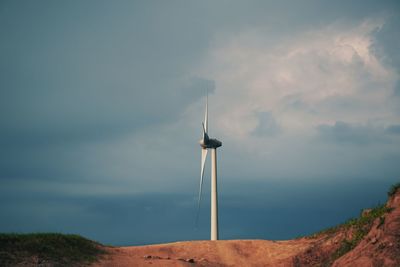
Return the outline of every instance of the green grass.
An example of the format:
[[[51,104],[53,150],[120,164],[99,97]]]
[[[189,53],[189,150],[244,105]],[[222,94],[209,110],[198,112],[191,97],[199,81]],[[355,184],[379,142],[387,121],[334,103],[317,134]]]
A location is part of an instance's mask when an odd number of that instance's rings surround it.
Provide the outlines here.
[[[49,264],[52,266],[82,266],[94,262],[98,256],[105,253],[102,245],[93,241],[84,238],[78,235],[69,235],[54,233],[34,233],[32,234],[0,234],[0,266],[13,266],[18,263],[24,262],[32,263],[32,261],[37,261],[36,264],[41,263]]]

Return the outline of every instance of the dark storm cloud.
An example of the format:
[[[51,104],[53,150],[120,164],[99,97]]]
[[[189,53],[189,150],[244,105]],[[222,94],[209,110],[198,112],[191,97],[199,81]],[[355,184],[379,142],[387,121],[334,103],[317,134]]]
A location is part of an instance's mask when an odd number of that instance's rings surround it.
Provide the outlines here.
[[[147,127],[173,121],[189,105],[204,95],[205,86],[212,88],[212,82],[200,77],[189,77],[185,70],[202,55],[207,43],[201,24],[194,21],[184,12],[179,19],[164,5],[143,5],[136,3],[109,6],[102,2],[73,2],[55,3],[50,1],[37,3],[11,1],[0,4],[0,30],[1,34],[0,51],[0,154],[0,179],[76,180],[89,179],[92,175],[87,173],[84,160],[92,157],[86,146],[92,143],[103,143],[136,132],[144,131]],[[180,20],[185,20],[187,24],[181,24]]]
[[[399,51],[400,43],[400,36],[398,33],[398,28],[400,24],[400,15],[395,11],[390,12],[391,15],[379,31],[374,34],[375,41],[374,50],[377,55],[386,63],[394,67],[398,75],[400,75],[400,55]],[[395,86],[393,91],[393,95],[397,98],[396,104],[398,105],[400,98],[400,81],[398,80]],[[397,111],[400,113],[400,110]]]
[[[384,131],[382,129],[371,126],[365,125],[354,125],[341,121],[336,121],[335,125],[319,125],[317,128],[319,136],[322,140],[333,142],[340,144],[345,144],[366,145],[371,143],[380,142],[385,142],[389,141],[383,135]]]
[[[0,48],[0,106],[1,134],[0,138],[2,145],[22,145],[72,142],[111,137],[123,133],[137,130],[149,124],[170,120],[204,93],[194,84],[202,81],[184,78],[186,65],[194,62],[202,53],[205,41],[198,24],[183,25],[169,16],[168,10],[162,12],[162,6],[147,7],[133,3],[123,8],[117,5],[109,9],[101,3],[87,2],[79,5],[71,3],[39,3],[28,2],[3,4],[0,29],[2,34],[2,40]],[[191,26],[193,31],[187,31],[182,29]],[[147,25],[143,29],[137,25]]]
[[[400,56],[398,52],[400,45],[400,36],[394,33],[398,31],[398,26],[400,23],[400,18],[398,15],[397,10],[388,11],[390,15],[381,28],[374,34],[374,50],[377,55],[388,64],[390,64],[396,67],[399,72],[400,66]]]

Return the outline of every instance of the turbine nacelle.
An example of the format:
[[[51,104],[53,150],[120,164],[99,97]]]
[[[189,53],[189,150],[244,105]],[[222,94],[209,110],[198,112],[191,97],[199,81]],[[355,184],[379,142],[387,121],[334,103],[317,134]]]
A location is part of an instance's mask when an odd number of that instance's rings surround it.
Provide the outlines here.
[[[209,139],[207,136],[207,139],[202,139],[199,141],[200,145],[203,149],[216,148],[220,147],[222,146],[222,142],[216,139]]]

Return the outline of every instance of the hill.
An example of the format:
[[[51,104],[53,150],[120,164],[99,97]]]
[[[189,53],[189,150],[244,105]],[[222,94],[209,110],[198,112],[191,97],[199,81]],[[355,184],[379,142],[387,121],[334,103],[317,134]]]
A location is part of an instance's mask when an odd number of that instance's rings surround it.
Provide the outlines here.
[[[0,234],[0,266],[91,266],[95,267],[112,266],[122,267],[127,266],[278,266],[298,267],[305,266],[400,266],[400,183],[390,188],[387,204],[364,210],[359,218],[352,219],[342,224],[307,237],[284,241],[252,240],[189,241],[145,246],[119,247],[107,247],[95,242],[76,235],[48,234]]]

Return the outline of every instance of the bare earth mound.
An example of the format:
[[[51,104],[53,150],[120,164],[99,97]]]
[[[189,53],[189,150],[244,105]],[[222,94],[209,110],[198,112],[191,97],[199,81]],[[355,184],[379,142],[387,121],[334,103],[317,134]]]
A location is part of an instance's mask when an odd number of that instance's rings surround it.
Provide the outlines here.
[[[400,266],[400,189],[390,197],[387,204],[372,210],[367,210],[360,218],[352,220],[344,224],[312,236],[286,241],[248,240],[194,241],[145,246],[108,248],[109,253],[93,266],[218,266],[325,266]]]

